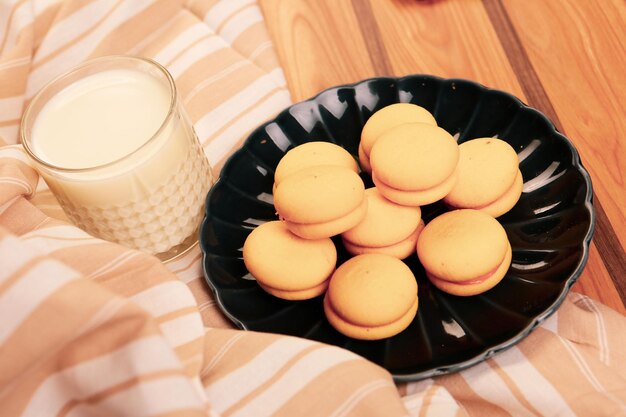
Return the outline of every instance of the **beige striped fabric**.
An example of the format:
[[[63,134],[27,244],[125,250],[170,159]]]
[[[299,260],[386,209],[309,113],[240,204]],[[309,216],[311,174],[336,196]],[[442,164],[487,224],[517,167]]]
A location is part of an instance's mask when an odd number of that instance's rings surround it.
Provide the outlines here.
[[[233,330],[218,308],[202,277],[199,248],[166,265],[145,254],[93,238],[67,222],[54,197],[29,164],[18,142],[19,121],[25,105],[49,79],[92,57],[113,54],[134,54],[153,58],[166,66],[175,78],[183,100],[216,175],[224,161],[254,127],[291,103],[285,82],[255,0],[0,0],[0,255],[0,416],[13,416],[448,416],[626,415],[626,322],[623,316],[583,296],[571,294],[557,314],[519,345],[463,372],[396,387],[386,371],[345,350],[295,338]]]
[[[558,311],[522,342],[482,363],[459,373],[409,384],[404,389],[404,400],[411,416],[626,416],[626,320],[622,315],[580,294],[572,293]]]

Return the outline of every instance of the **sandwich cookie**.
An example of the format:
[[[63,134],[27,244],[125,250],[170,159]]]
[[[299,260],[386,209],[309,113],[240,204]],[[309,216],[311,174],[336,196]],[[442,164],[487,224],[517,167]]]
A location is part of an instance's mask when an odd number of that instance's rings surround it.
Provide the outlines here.
[[[394,244],[378,247],[362,246],[353,244],[344,239],[343,242],[344,246],[349,253],[356,255],[370,253],[377,253],[392,256],[401,260],[406,258],[414,253],[417,241],[422,230],[425,226],[424,222],[420,221],[415,231],[406,238]]]
[[[275,170],[274,179],[275,184],[279,183],[286,177],[300,170],[314,166],[327,165],[343,166],[357,173],[359,172],[357,163],[353,156],[343,148],[333,143],[320,141],[315,141],[302,144],[293,148],[286,153],[279,162]]]
[[[275,207],[280,217],[285,220],[287,226],[291,232],[303,238],[310,239],[317,239],[337,235],[356,226],[365,216],[367,208],[367,203],[363,181],[353,170],[344,167],[324,165],[307,168],[296,172],[282,180],[276,187],[274,198]]]
[[[409,267],[395,257],[379,254],[364,254],[352,258],[337,268],[331,279],[324,301],[324,309],[327,319],[333,327],[346,336],[364,340],[374,340],[386,338],[396,335],[409,326],[416,314],[418,306],[417,285],[415,278]]]
[[[365,217],[358,225],[342,234],[342,241],[348,252],[354,255],[366,253],[382,253],[404,259],[414,252],[419,232],[424,226],[421,220],[421,209],[417,207],[402,206],[384,198],[376,188],[370,188],[364,191],[368,208]]]
[[[291,233],[283,221],[272,221],[263,224],[254,229],[248,236],[243,246],[243,258],[247,269],[257,282],[266,292],[279,298],[290,300],[302,300],[312,298],[321,294],[326,290],[330,277],[335,269],[337,257],[336,249],[332,241],[328,238],[316,240],[303,239]]]
[[[362,169],[371,174],[371,166],[369,160],[371,150],[376,140],[384,133],[404,123],[426,123],[436,126],[437,124],[432,114],[422,107],[409,103],[397,103],[385,107],[376,112],[368,119],[363,128],[358,153]]]
[[[512,260],[512,250],[505,231],[498,221],[484,212],[468,209],[446,212],[432,220],[421,233],[417,245],[417,254],[430,281],[439,289],[450,294],[461,296],[469,296],[479,294],[492,288],[500,282],[508,270]]]
[[[385,133],[377,140],[372,149],[370,157],[370,163],[372,167],[372,178],[377,188],[384,197],[398,204],[410,206],[420,206],[432,203],[441,199],[451,191],[457,179],[457,165],[459,157],[458,145],[452,136],[442,128],[424,123],[410,123],[401,125]]]
[[[518,201],[522,192],[523,180],[517,154],[507,142],[494,138],[480,138],[465,142],[459,145],[458,180],[448,195],[444,198],[444,202],[451,208],[469,208],[482,211],[494,217],[498,217],[511,209]]]

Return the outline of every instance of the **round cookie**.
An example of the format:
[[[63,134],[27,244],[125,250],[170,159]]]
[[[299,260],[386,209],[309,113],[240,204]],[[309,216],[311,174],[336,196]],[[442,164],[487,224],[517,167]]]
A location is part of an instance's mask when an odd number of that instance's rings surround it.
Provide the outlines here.
[[[342,237],[351,243],[362,246],[387,246],[398,242],[405,239],[416,230],[421,218],[421,209],[418,207],[410,207],[399,205],[383,197],[377,188],[373,187],[365,190],[365,196],[367,200],[368,207],[367,214],[359,224],[353,228],[343,233]]]
[[[343,148],[333,143],[320,141],[315,141],[302,144],[295,147],[290,150],[282,157],[277,166],[274,175],[274,182],[278,183],[288,176],[303,169],[315,166],[324,165],[333,165],[346,167],[357,173],[359,172],[357,163],[350,153]]]
[[[384,133],[393,128],[405,123],[426,123],[436,126],[437,124],[432,114],[422,107],[409,103],[397,103],[385,107],[376,112],[368,119],[363,128],[361,135],[361,139],[359,153],[359,158],[362,167],[366,172],[371,173],[369,159],[371,150],[376,140]]]
[[[370,154],[370,163],[372,167],[372,179],[384,197],[399,204],[419,206],[432,203],[446,196],[455,184],[459,154],[458,145],[452,136],[442,128],[422,123],[407,123],[399,126],[383,134],[375,143]]]
[[[316,240],[303,239],[291,233],[282,221],[272,221],[263,224],[254,229],[248,236],[243,247],[243,257],[246,268],[264,290],[277,297],[290,300],[299,300],[312,298],[321,294],[326,290],[330,277],[335,269],[337,257],[336,249],[333,243],[329,238]]]
[[[501,264],[492,271],[471,281],[460,282],[450,281],[438,278],[427,272],[427,276],[434,285],[441,290],[447,293],[459,296],[467,296],[476,295],[487,291],[497,285],[505,275],[511,265],[512,255],[511,247],[509,246],[505,254],[505,257]]]
[[[523,181],[516,152],[507,142],[496,138],[478,138],[463,143],[459,145],[458,179],[452,189],[444,198],[444,203],[453,208],[470,208],[483,211],[495,217],[502,215],[508,211],[514,206],[521,196]]]
[[[343,232],[357,225],[365,215],[367,205],[364,192],[364,185],[360,177],[353,170],[339,166],[322,165],[303,169],[288,176],[277,185],[274,196],[275,207],[280,217],[286,220],[286,224],[293,233],[305,238],[314,238],[329,237]]]
[[[417,241],[421,232],[425,225],[423,221],[420,221],[414,232],[406,238],[396,243],[385,246],[374,247],[362,246],[351,243],[344,238],[341,239],[346,249],[350,254],[355,255],[370,253],[376,253],[389,255],[402,260],[414,253]]]
[[[383,253],[403,259],[409,256],[414,250],[421,218],[421,209],[417,207],[411,207],[399,205],[383,197],[376,187],[365,190],[365,194],[367,201],[367,212],[364,218],[358,225],[342,234],[342,240],[348,252],[354,255],[365,253]]]
[[[333,236],[338,234],[353,227],[362,221],[367,212],[367,201],[364,199],[358,207],[349,213],[336,219],[325,222],[309,224],[292,222],[285,220],[286,225],[291,231],[293,233],[303,238],[310,239],[318,239]]]
[[[453,295],[466,296],[479,294],[490,289],[499,283],[505,275],[510,265],[512,252],[505,230],[498,221],[484,212],[468,209],[462,209],[445,213],[432,220],[424,229],[420,235],[417,244],[417,254],[431,282],[440,289]]]
[[[364,254],[352,258],[340,266],[332,276],[324,301],[324,311],[331,325],[340,332],[352,338],[367,340],[375,340],[390,337],[402,331],[412,322],[418,309],[417,283],[409,267],[395,257],[379,254]]]

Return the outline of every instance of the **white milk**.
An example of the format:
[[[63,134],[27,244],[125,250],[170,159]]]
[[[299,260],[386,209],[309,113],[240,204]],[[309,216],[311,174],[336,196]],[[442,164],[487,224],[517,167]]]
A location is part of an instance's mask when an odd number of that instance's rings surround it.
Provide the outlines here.
[[[117,69],[95,74],[79,80],[65,88],[62,92],[50,99],[38,116],[33,127],[33,149],[40,158],[57,166],[68,168],[89,168],[109,163],[124,157],[137,149],[156,133],[166,116],[169,109],[170,99],[168,91],[159,80],[138,71],[123,69]]]
[[[69,216],[76,224],[94,235],[153,253],[162,253],[179,244],[195,231],[201,218],[204,199],[212,181],[208,163],[182,110],[175,108],[165,124],[173,95],[166,83],[144,72],[128,69],[111,69],[82,78],[58,92],[40,110],[33,125],[30,144],[33,153],[44,162],[63,169],[59,170],[41,166],[42,174]]]

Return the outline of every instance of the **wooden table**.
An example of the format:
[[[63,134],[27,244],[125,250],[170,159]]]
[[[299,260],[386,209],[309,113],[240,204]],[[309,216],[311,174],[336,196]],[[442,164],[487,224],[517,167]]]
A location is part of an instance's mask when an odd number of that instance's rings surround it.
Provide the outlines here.
[[[259,0],[295,102],[305,99],[328,87],[375,76],[422,73],[471,79],[490,87],[510,92],[547,115],[575,144],[592,178],[597,223],[587,266],[574,288],[626,314],[626,218],[626,2],[621,0],[331,0]]]

